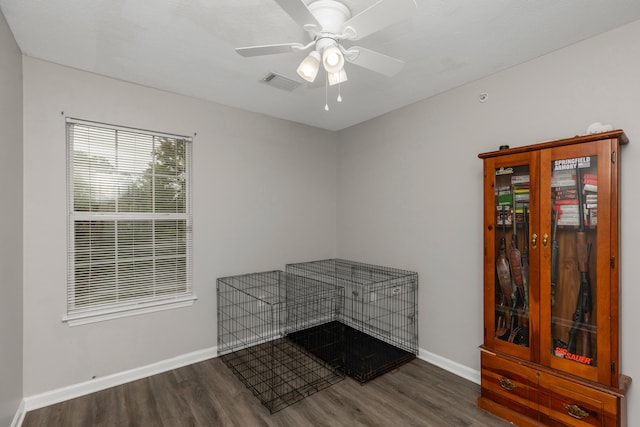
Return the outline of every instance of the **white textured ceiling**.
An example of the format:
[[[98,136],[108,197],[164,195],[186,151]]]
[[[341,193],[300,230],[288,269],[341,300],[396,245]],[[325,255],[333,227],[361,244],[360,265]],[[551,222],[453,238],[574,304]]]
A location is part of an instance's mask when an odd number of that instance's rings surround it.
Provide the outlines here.
[[[260,80],[271,71],[302,82],[295,71],[305,52],[246,58],[235,53],[234,47],[292,42],[308,42],[308,35],[272,0],[0,0],[0,7],[24,55],[99,74],[330,130],[342,129],[606,31],[640,18],[640,0],[415,0],[418,6],[414,16],[358,41],[359,45],[402,59],[407,63],[397,76],[389,78],[347,63],[348,81],[341,85],[342,103],[336,103],[337,87],[329,88],[329,112],[325,111],[325,86],[304,84],[291,92],[265,85]],[[354,16],[377,0],[343,0]]]

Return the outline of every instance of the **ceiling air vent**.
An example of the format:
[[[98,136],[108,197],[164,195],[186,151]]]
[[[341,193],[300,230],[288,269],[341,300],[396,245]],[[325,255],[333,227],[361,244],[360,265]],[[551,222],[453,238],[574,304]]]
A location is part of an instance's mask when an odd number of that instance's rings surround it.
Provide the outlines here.
[[[262,83],[263,82],[271,86],[288,91],[292,91],[301,85],[301,83],[281,75],[271,72],[262,79]]]

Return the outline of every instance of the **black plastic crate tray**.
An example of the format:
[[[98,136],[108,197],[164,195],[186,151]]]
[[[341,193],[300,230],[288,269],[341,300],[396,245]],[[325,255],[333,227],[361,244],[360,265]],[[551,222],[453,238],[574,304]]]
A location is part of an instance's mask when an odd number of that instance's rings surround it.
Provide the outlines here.
[[[333,321],[286,335],[288,339],[306,349],[315,356],[338,369],[348,376],[362,383],[388,372],[415,358],[415,354],[394,346],[337,321]]]

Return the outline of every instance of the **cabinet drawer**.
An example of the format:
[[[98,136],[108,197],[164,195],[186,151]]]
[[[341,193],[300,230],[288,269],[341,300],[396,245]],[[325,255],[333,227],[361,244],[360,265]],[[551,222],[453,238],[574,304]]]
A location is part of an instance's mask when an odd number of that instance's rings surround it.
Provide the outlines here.
[[[502,404],[505,404],[520,412],[527,414],[535,418],[538,408],[538,392],[537,388],[538,378],[538,373],[534,370],[518,363],[487,352],[481,352],[481,383],[482,395]]]
[[[619,397],[614,394],[595,388],[569,381],[547,374],[542,374],[540,380],[540,412],[548,418],[548,425],[563,425],[580,427],[599,426],[614,427],[618,426],[618,411]]]

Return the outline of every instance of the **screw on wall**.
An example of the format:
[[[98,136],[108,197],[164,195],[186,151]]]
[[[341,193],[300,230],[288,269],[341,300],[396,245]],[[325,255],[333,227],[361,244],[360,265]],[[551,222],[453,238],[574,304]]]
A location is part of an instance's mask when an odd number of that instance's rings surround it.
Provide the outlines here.
[[[484,92],[485,93],[481,93],[478,98],[479,100],[479,102],[483,103],[487,101],[488,97],[488,93]]]

